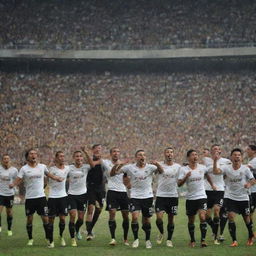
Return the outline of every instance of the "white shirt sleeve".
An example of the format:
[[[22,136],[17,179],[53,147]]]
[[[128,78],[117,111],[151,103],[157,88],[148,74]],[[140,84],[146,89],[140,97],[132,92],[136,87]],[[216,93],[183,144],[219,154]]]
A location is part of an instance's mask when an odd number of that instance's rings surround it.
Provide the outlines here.
[[[17,177],[19,177],[19,178],[23,179],[24,175],[24,168],[22,167],[18,173]]]
[[[180,168],[178,172],[179,173],[178,176],[178,180],[181,180],[185,177],[186,173],[185,169],[181,167]]]

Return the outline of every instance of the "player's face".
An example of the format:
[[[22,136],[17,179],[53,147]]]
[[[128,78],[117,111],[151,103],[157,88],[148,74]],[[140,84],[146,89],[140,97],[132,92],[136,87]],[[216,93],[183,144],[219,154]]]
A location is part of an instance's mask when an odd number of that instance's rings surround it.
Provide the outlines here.
[[[8,155],[4,155],[6,156],[3,156],[2,160],[2,164],[6,166],[8,166],[10,162],[10,157]]]
[[[210,154],[209,150],[205,149],[203,151],[203,156],[205,157],[209,157],[210,155]]]
[[[166,149],[164,153],[164,154],[166,161],[172,161],[173,157],[174,157],[174,153],[173,149]]]
[[[120,156],[120,151],[117,147],[116,149],[113,149],[111,153],[111,157],[113,161],[114,159],[116,162],[119,158]]]
[[[246,152],[248,156],[249,158],[250,156],[250,158],[254,156],[255,152],[256,151],[254,151],[249,147],[246,148]]]
[[[231,157],[231,161],[234,163],[241,163],[242,161],[242,156],[241,152],[237,151],[236,151],[232,153]]]
[[[31,150],[28,155],[28,157],[27,161],[31,163],[36,163],[37,159],[38,156],[37,151],[33,150]]]
[[[141,151],[137,153],[136,156],[136,160],[138,164],[144,164],[146,160],[146,157],[145,152]]]
[[[56,163],[60,164],[64,164],[65,160],[65,156],[64,153],[59,153],[56,157],[55,159]]]
[[[92,148],[92,152],[93,156],[99,159],[101,158],[102,150],[102,146],[100,145],[98,146],[96,146],[93,150]]]
[[[80,165],[83,163],[83,157],[82,153],[78,152],[76,153],[75,153],[73,157],[75,162],[75,164]]]
[[[217,154],[220,155],[221,154],[221,150],[219,146],[215,146],[211,148],[211,155],[214,156]]]
[[[194,151],[195,152],[193,152],[189,155],[188,160],[190,163],[197,163],[198,161],[198,153]]]

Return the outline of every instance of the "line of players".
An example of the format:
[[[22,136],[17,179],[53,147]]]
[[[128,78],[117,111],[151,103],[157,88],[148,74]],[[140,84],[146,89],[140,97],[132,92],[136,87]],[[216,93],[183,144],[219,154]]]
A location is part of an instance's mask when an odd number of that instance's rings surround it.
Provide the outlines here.
[[[174,151],[171,146],[164,150],[164,161],[159,163],[154,160],[148,165],[144,150],[138,150],[135,154],[135,163],[129,164],[120,160],[120,150],[116,146],[110,150],[110,160],[101,160],[101,145],[97,144],[92,147],[93,159],[84,148],[73,153],[74,164],[67,166],[65,162],[65,157],[63,151],[58,151],[55,156],[55,165],[48,168],[43,164],[38,163],[38,155],[35,149],[28,150],[25,156],[27,163],[19,171],[10,165],[10,157],[6,154],[2,156],[2,165],[0,169],[0,214],[4,206],[6,207],[8,228],[8,235],[11,236],[13,195],[14,189],[23,179],[26,190],[25,212],[27,217],[28,246],[32,246],[34,241],[32,234],[33,215],[36,211],[42,218],[45,235],[49,248],[54,248],[53,234],[54,218],[59,215],[59,236],[61,246],[67,246],[63,236],[65,226],[65,217],[69,214],[69,231],[71,239],[71,246],[77,246],[76,239],[81,240],[80,228],[83,224],[85,212],[88,208],[86,218],[87,240],[94,239],[92,230],[101,212],[105,195],[105,178],[107,179],[108,189],[106,197],[106,208],[109,212],[109,219],[108,224],[111,235],[110,245],[116,245],[115,233],[116,227],[115,215],[117,210],[121,210],[123,220],[122,224],[124,245],[128,245],[129,211],[131,212],[131,227],[134,237],[133,248],[137,248],[139,244],[138,232],[139,228],[139,216],[142,212],[142,225],[146,238],[146,248],[153,247],[150,241],[151,227],[150,219],[153,213],[153,194],[152,185],[153,175],[156,174],[158,182],[155,205],[156,219],[156,225],[159,230],[157,244],[161,244],[164,238],[163,216],[165,211],[168,217],[166,246],[173,247],[172,238],[174,230],[174,217],[177,213],[178,207],[178,197],[177,186],[187,185],[186,204],[186,213],[188,217],[188,229],[190,237],[190,246],[195,247],[194,223],[197,213],[200,219],[201,247],[207,247],[205,240],[207,228],[207,223],[211,226],[214,237],[214,244],[219,244],[219,240],[223,240],[223,231],[228,218],[229,230],[233,241],[231,247],[238,246],[236,235],[235,214],[241,214],[248,230],[248,246],[253,245],[252,215],[256,204],[256,188],[254,176],[256,169],[256,145],[248,145],[247,152],[250,160],[247,166],[242,164],[242,151],[237,148],[231,151],[230,159],[222,158],[219,145],[212,145],[211,150],[211,157],[204,158],[204,165],[198,163],[199,159],[197,151],[191,149],[187,153],[188,165],[182,166],[174,162]],[[44,191],[44,177],[48,176],[49,196],[47,202]],[[66,193],[66,179],[70,185]],[[220,225],[220,236],[218,241],[218,229]],[[86,159],[88,164],[84,164],[84,155]],[[210,217],[213,209],[213,219]],[[249,202],[249,193],[252,200]]]

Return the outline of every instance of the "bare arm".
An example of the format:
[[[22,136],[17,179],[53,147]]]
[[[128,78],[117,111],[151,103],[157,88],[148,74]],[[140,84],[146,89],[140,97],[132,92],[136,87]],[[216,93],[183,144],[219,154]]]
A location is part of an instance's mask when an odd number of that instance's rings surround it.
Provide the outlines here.
[[[157,168],[156,172],[160,173],[161,175],[164,171],[161,165],[156,161],[151,161],[151,164],[155,165]]]
[[[110,176],[115,176],[115,175],[120,173],[120,169],[126,164],[124,163],[120,163],[122,164],[118,164],[114,165],[110,172]]]
[[[92,168],[96,165],[100,163],[101,162],[98,163],[93,161],[91,157],[89,155],[85,148],[86,147],[81,147],[81,149],[85,156],[86,160],[91,167]]]
[[[215,185],[214,185],[210,176],[210,175],[206,173],[205,176],[207,180],[211,186],[213,190],[216,190],[217,189]]]
[[[12,184],[9,184],[9,188],[12,188],[21,184],[22,180],[22,178],[17,177]]]
[[[181,186],[186,182],[187,178],[191,176],[191,171],[189,171],[185,176],[183,179],[179,179],[178,182],[178,186],[180,187]]]
[[[221,169],[217,168],[217,165],[218,155],[219,157],[218,153],[216,153],[213,158],[213,174],[217,175],[222,173]]]
[[[51,173],[48,172],[47,174],[46,172],[46,176],[58,182],[62,182],[64,179],[60,177],[56,176]]]

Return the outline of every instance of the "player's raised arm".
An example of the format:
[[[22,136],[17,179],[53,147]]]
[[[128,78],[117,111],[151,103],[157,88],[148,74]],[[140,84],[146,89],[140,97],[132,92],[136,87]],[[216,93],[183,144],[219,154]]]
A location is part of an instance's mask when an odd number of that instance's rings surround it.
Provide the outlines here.
[[[157,172],[161,174],[162,173],[164,172],[163,168],[157,161],[153,160],[152,162],[151,160],[151,164],[155,165],[157,167],[156,172],[157,174]]]
[[[213,156],[213,174],[217,175],[222,173],[222,170],[217,167],[217,162],[219,157],[219,153],[217,151]]]
[[[98,163],[93,161],[91,157],[89,155],[87,151],[85,146],[81,147],[81,149],[85,156],[86,160],[88,163],[92,168],[96,166],[95,165],[99,164]]]

